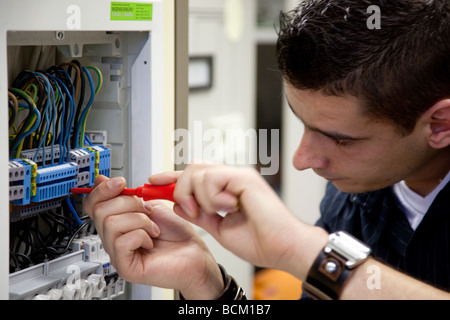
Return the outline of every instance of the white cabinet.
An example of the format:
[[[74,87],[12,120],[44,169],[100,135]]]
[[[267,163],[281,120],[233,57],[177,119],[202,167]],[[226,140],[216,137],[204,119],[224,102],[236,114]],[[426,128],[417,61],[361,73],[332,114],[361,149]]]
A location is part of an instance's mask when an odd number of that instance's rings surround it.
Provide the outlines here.
[[[170,152],[171,138],[175,122],[175,62],[176,0],[136,1],[118,4],[112,1],[102,0],[53,1],[49,0],[36,1],[16,0],[12,1],[2,1],[0,13],[0,98],[0,147],[2,156],[0,160],[0,221],[0,299],[9,299],[9,242],[10,210],[8,176],[9,149],[8,124],[8,88],[19,72],[25,70],[35,71],[75,59],[83,65],[94,65],[102,72],[103,84],[90,111],[86,124],[86,131],[96,131],[106,133],[111,153],[111,176],[126,176],[129,186],[138,186],[144,184],[152,173],[173,169]],[[162,297],[161,292],[152,292],[154,298]],[[177,12],[180,18],[187,13]],[[180,91],[183,84],[178,79]]]

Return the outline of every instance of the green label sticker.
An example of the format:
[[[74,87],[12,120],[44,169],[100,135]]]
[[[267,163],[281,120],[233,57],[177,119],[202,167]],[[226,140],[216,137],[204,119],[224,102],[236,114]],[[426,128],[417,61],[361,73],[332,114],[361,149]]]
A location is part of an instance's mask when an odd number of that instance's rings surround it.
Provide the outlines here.
[[[152,21],[153,8],[153,4],[149,3],[120,2],[111,2],[111,20],[134,21]]]

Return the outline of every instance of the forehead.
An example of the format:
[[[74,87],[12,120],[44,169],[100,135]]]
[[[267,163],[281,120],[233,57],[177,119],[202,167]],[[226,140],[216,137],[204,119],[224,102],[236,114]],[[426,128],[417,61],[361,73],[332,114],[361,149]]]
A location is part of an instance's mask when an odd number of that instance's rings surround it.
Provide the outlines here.
[[[330,96],[317,91],[303,90],[298,89],[286,83],[286,97],[290,107],[297,118],[303,123],[305,127],[329,136],[342,137],[353,137],[357,139],[374,139],[389,135],[399,135],[398,131],[392,123],[384,119],[376,119],[366,114],[361,102],[356,97],[348,95],[344,96]]]
[[[356,97],[348,95],[344,96],[332,96],[324,94],[320,91],[302,90],[296,88],[288,84],[286,86],[286,94],[288,102],[296,115],[301,116],[297,113],[306,113],[311,112],[322,113],[330,117],[338,117],[344,113],[347,115],[364,116],[363,109],[360,102]]]

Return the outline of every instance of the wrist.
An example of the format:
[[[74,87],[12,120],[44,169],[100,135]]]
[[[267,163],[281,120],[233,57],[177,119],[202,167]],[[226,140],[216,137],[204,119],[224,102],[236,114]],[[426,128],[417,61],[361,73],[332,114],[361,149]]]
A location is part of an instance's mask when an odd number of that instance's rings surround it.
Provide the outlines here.
[[[308,273],[314,262],[327,243],[329,234],[323,229],[319,227],[307,225],[301,222],[294,233],[296,236],[291,238],[296,242],[290,245],[291,250],[287,255],[285,266],[281,268],[290,273],[302,281],[305,281]]]
[[[201,275],[202,280],[193,280],[189,281],[189,285],[185,288],[180,290],[182,297],[187,300],[216,300],[224,290],[225,284],[223,278],[222,273],[218,265],[215,263],[214,265],[206,269],[207,271]]]
[[[306,282],[303,282],[303,291],[315,299],[340,299],[343,288],[348,279],[354,272],[360,266],[369,259],[371,248],[350,234],[344,231],[338,231],[330,234],[328,242],[315,261],[307,276]]]
[[[224,288],[218,297],[215,293],[208,297],[217,297],[213,300],[235,301],[238,300],[247,300],[246,294],[244,290],[239,286],[234,278],[228,274],[224,267],[220,265],[218,265],[220,269],[224,286]],[[186,300],[186,298],[180,293],[180,300]],[[203,300],[204,298],[206,296],[203,296]]]

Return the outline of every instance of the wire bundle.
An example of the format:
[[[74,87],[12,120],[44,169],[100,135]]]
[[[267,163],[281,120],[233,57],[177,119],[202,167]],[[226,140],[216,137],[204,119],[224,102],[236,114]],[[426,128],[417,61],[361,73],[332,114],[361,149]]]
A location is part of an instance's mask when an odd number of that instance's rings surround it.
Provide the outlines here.
[[[9,152],[10,158],[20,158],[22,151],[33,150],[35,163],[39,153],[44,155],[39,166],[44,167],[49,165],[62,164],[70,161],[70,150],[82,147],[88,139],[85,135],[85,128],[87,119],[95,98],[102,86],[103,80],[100,70],[94,66],[82,66],[78,60],[72,61],[53,66],[45,70],[20,72],[11,85],[8,92],[9,118],[9,135],[10,139]],[[53,259],[70,252],[70,246],[73,240],[84,228],[93,222],[87,216],[80,218],[73,202],[73,198],[67,197],[61,200],[61,204],[56,209],[46,210],[21,220],[12,221],[10,227],[10,271],[14,272],[48,260]],[[55,146],[59,146],[59,160],[55,155],[54,150]],[[91,72],[97,75],[98,80],[96,87]],[[51,155],[48,160],[45,155]]]
[[[45,156],[47,147],[51,148],[51,165],[55,164],[53,149],[57,143],[60,148],[60,154],[59,163],[67,162],[69,158],[69,150],[84,146],[85,124],[95,98],[101,87],[103,80],[100,70],[94,66],[82,66],[78,60],[73,61],[50,67],[44,71],[22,71],[14,80],[8,94],[9,100],[10,158],[19,158],[22,150],[31,149],[37,149],[33,161],[35,161],[40,150]],[[92,76],[89,70],[93,70],[97,74],[98,80],[96,88]],[[25,110],[29,110],[26,117],[18,115]],[[87,87],[90,91],[89,98],[85,98]],[[46,165],[44,160],[42,166]]]
[[[54,259],[71,251],[70,246],[74,238],[93,223],[87,216],[81,218],[73,214],[69,198],[65,200],[59,208],[45,211],[36,216],[11,223],[10,240],[10,272],[15,272],[48,260]]]

